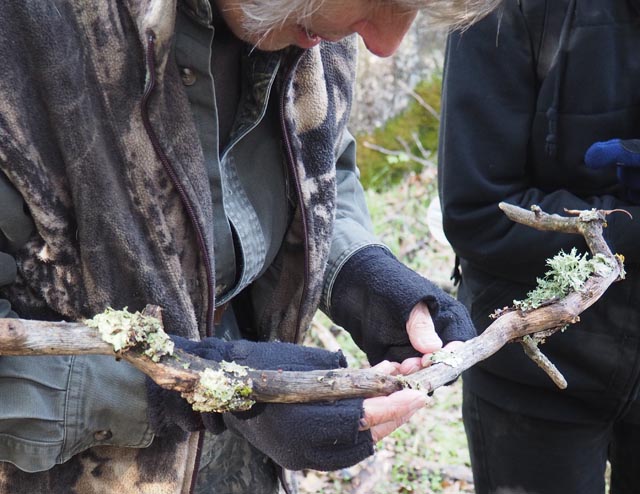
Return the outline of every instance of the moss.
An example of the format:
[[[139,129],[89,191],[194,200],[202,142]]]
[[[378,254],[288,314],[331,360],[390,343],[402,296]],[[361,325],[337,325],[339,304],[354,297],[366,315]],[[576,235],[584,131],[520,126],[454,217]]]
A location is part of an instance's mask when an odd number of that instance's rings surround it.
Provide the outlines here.
[[[122,310],[115,310],[109,307],[102,313],[98,314],[91,319],[85,321],[86,326],[96,329],[104,341],[113,345],[115,351],[118,352],[138,346],[144,354],[151,358],[154,362],[158,362],[163,355],[173,355],[174,346],[173,342],[163,329],[161,321],[153,317],[144,315],[139,312],[131,313],[126,307]]]
[[[412,134],[416,132],[424,148],[435,155],[437,149],[439,121],[421,106],[417,101],[411,100],[406,109],[398,115],[388,120],[385,125],[369,134],[356,135],[358,144],[357,150],[358,162],[361,172],[361,180],[365,188],[371,188],[379,190],[398,183],[409,171],[420,172],[422,165],[412,161],[406,156],[395,157],[386,155],[378,151],[370,149],[364,146],[365,141],[390,150],[402,150],[397,138],[399,137],[410,143],[413,142]],[[417,85],[415,92],[438,113],[440,109],[441,76],[437,75]],[[420,156],[417,146],[413,145],[412,152]]]

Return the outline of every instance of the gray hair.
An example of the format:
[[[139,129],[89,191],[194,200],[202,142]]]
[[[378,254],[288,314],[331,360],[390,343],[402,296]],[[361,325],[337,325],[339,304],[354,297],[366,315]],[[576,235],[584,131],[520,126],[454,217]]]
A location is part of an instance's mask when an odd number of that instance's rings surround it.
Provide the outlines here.
[[[248,32],[262,35],[280,27],[289,21],[304,25],[306,20],[321,7],[325,0],[240,0],[239,5],[245,16],[245,28]],[[500,4],[503,0],[371,0],[373,8],[376,3],[392,2],[401,8],[421,10],[429,16],[436,25],[453,29],[462,29],[469,26],[489,13]]]

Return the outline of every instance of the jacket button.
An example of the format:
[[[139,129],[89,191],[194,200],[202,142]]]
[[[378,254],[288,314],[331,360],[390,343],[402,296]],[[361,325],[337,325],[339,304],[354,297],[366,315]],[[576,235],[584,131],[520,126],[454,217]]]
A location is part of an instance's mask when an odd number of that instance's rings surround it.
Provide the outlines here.
[[[94,432],[93,436],[96,441],[106,441],[112,438],[113,436],[112,432],[109,430],[102,430]]]
[[[182,81],[185,86],[192,86],[196,81],[196,77],[195,72],[191,69],[187,67],[181,67],[180,69],[180,73]]]

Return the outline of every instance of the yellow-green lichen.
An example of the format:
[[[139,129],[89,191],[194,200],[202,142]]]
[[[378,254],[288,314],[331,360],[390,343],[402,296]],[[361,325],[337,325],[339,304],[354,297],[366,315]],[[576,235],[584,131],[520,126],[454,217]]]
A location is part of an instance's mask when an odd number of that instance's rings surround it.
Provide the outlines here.
[[[537,279],[537,287],[528,293],[525,300],[514,300],[514,305],[517,309],[524,310],[535,309],[553,300],[561,298],[572,292],[582,292],[586,280],[592,275],[606,276],[614,268],[606,257],[600,253],[590,259],[587,253],[579,254],[575,248],[569,253],[561,252],[546,262],[549,268],[544,277]]]
[[[252,392],[252,382],[247,376],[247,368],[232,362],[222,361],[218,370],[208,368],[200,373],[200,380],[194,391],[183,395],[192,405],[193,410],[200,412],[216,412],[241,411],[250,409],[255,402],[249,398]]]
[[[154,362],[158,362],[163,355],[173,355],[174,343],[164,331],[161,323],[157,318],[145,315],[139,312],[131,313],[125,307],[122,311],[108,308],[102,313],[98,314],[91,319],[85,321],[86,325],[96,329],[104,341],[113,345],[115,351],[117,352],[138,346],[144,354],[151,358]]]

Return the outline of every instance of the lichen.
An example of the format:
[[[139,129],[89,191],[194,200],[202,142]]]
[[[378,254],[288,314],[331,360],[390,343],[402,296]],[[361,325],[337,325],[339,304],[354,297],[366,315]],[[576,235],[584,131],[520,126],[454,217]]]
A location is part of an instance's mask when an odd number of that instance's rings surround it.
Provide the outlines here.
[[[582,222],[599,221],[603,218],[602,214],[598,209],[593,208],[590,210],[584,210],[579,213],[579,218]]]
[[[537,287],[528,293],[526,299],[513,301],[515,307],[520,310],[528,310],[535,309],[553,300],[561,298],[572,292],[579,292],[583,290],[586,281],[592,274],[603,276],[609,273],[614,269],[604,255],[598,254],[591,259],[587,253],[580,255],[574,247],[570,253],[561,252],[546,262],[549,268],[544,277],[537,279]]]
[[[216,412],[241,411],[250,409],[255,402],[249,398],[252,392],[252,383],[251,379],[245,379],[248,373],[247,368],[232,362],[221,361],[219,369],[215,370],[208,368],[199,373],[201,379],[193,392],[183,394],[184,398],[191,403],[194,411],[203,412]]]
[[[441,363],[446,365],[450,367],[457,368],[462,365],[462,359],[457,355],[453,352],[446,350],[441,350],[434,353],[430,356],[430,360],[434,363]]]
[[[173,355],[174,346],[173,342],[163,329],[162,324],[157,318],[145,315],[139,312],[131,313],[126,307],[122,310],[115,310],[109,307],[102,313],[98,314],[91,319],[85,321],[86,325],[96,329],[104,341],[113,345],[115,351],[118,352],[138,346],[144,354],[151,358],[154,362],[158,362],[163,355]]]

